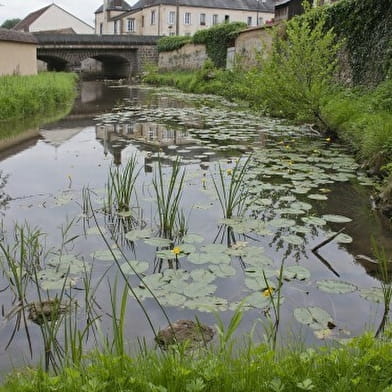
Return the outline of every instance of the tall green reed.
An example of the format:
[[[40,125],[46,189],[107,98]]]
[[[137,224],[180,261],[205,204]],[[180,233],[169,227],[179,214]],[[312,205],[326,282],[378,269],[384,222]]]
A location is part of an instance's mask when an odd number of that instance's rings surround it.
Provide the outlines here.
[[[249,194],[245,184],[245,177],[247,169],[248,169],[251,157],[249,156],[243,164],[238,159],[233,169],[223,170],[219,163],[219,172],[217,180],[213,175],[211,175],[214,187],[225,219],[230,219],[234,216],[241,216],[245,211],[245,204]]]
[[[181,173],[180,164],[180,158],[177,158],[173,164],[171,173],[167,183],[166,183],[163,171],[161,160],[158,161],[158,165],[153,182],[157,203],[159,222],[159,232],[162,237],[175,241],[174,240],[186,231],[184,215],[180,207],[181,197],[182,199],[185,174],[185,169]]]
[[[104,210],[111,215],[113,212],[130,212],[132,208],[132,198],[134,194],[136,181],[141,169],[142,168],[137,169],[137,160],[136,155],[133,155],[123,168],[116,167],[114,168],[110,168],[108,179],[106,185],[106,195],[104,205]]]
[[[380,266],[381,276],[381,288],[383,296],[383,303],[384,307],[383,311],[383,315],[380,323],[375,334],[375,338],[376,337],[380,336],[383,332],[389,320],[390,306],[392,298],[392,275],[389,270],[389,266],[390,262],[387,257],[383,248],[379,248],[379,247],[373,237],[372,240],[372,246],[374,254]]]

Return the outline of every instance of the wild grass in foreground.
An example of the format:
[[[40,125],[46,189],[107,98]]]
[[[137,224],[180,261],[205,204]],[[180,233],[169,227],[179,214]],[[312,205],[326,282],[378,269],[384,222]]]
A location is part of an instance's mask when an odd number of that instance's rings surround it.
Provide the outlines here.
[[[29,76],[0,76],[0,121],[8,121],[14,119],[21,119],[43,113],[47,113],[56,110],[60,107],[64,107],[75,98],[76,93],[75,89],[76,75],[71,73],[41,73],[41,74]]]
[[[190,354],[181,348],[164,353],[151,350],[135,356],[117,356],[112,354],[95,352],[86,357],[78,366],[68,367],[56,376],[46,373],[41,369],[29,369],[11,374],[4,386],[0,388],[0,392],[49,392],[54,391],[69,392],[77,391],[132,391],[181,392],[212,391],[216,392],[267,391],[334,391],[338,392],[351,391],[381,391],[386,392],[392,390],[392,346],[390,333],[382,340],[376,339],[369,334],[365,334],[348,344],[333,348],[308,349],[301,351],[286,349],[276,354],[265,345],[255,346],[250,344],[234,355],[230,349],[207,349]]]

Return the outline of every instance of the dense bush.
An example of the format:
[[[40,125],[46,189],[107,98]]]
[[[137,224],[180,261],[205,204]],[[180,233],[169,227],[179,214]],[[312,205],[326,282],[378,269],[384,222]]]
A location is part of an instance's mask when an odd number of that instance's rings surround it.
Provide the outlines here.
[[[159,52],[170,51],[179,49],[186,44],[192,42],[192,38],[187,36],[167,36],[169,37],[164,37],[160,39],[159,40],[157,46]]]
[[[75,83],[76,85],[76,75],[69,73],[41,73],[41,74],[30,76],[0,76],[0,121],[6,121],[19,118],[24,118],[42,113],[47,113],[67,104],[75,98],[76,94]]]

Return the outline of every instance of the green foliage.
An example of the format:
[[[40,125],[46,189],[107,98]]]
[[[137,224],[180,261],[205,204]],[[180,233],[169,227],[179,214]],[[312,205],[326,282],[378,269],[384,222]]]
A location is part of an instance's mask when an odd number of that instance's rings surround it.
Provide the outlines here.
[[[24,118],[38,114],[58,110],[59,107],[63,107],[72,102],[76,94],[75,86],[76,82],[76,75],[69,73],[43,73],[33,76],[0,76],[0,121],[8,121],[14,119]]]
[[[159,52],[171,51],[179,49],[186,44],[192,42],[192,38],[187,36],[167,36],[169,37],[164,37],[160,39],[159,40],[157,46]]]
[[[246,346],[232,354],[230,344],[228,350],[218,347],[218,351],[212,348],[192,353],[176,348],[164,354],[151,350],[135,356],[115,355],[108,353],[93,353],[80,364],[63,369],[58,375],[51,375],[39,369],[28,369],[11,374],[3,387],[0,387],[1,392],[39,392],[107,391],[135,391],[142,392],[161,391],[180,392],[201,391],[205,392],[288,391],[311,390],[315,391],[348,392],[389,391],[392,377],[392,344],[390,339],[376,339],[369,334],[365,334],[346,345],[336,347],[302,350],[284,349],[277,355],[265,345],[255,346]],[[385,334],[390,337],[390,331]]]
[[[8,19],[4,21],[0,27],[3,28],[8,29],[12,29],[15,25],[21,21],[21,19],[19,18],[14,18],[12,19]]]
[[[344,39],[348,53],[349,61],[354,84],[376,84],[384,80],[391,71],[392,65],[392,52],[391,48],[392,38],[392,2],[389,0],[342,0],[329,7],[323,8],[326,19],[326,27],[329,28],[333,27],[335,32],[340,39]]]
[[[392,159],[392,111],[390,110],[392,99],[392,81],[388,80],[372,90],[360,90],[356,89],[343,91],[330,97],[324,106],[322,111],[322,115],[328,124],[330,128],[336,132],[339,137],[353,147],[354,150],[358,152],[360,158],[367,161],[372,165],[375,171],[379,171],[383,165],[388,164]]]
[[[239,22],[218,24],[208,29],[200,30],[193,35],[193,43],[198,44],[205,44],[207,49],[207,53],[209,57],[213,62],[216,67],[224,68],[226,65],[227,48],[240,31],[246,28],[246,24]]]
[[[298,120],[323,122],[320,114],[325,96],[331,93],[333,76],[337,66],[337,54],[340,45],[335,43],[335,34],[330,30],[325,32],[323,18],[319,19],[313,26],[308,20],[301,18],[293,18],[286,26],[286,35],[285,39],[276,38],[273,46],[271,56],[261,63],[261,72],[257,70],[252,84],[257,86],[258,94],[270,114],[279,115]]]

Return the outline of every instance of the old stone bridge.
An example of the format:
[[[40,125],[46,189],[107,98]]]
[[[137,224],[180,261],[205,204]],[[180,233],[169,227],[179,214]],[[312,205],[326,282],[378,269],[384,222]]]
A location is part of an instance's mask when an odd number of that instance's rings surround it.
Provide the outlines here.
[[[158,60],[158,53],[156,43],[159,37],[155,36],[95,35],[70,34],[34,33],[38,41],[37,56],[38,59],[44,61],[47,65],[48,70],[65,71],[74,71],[79,72],[86,68],[86,60],[90,67],[107,77],[128,77],[142,72],[145,64],[156,64]]]

